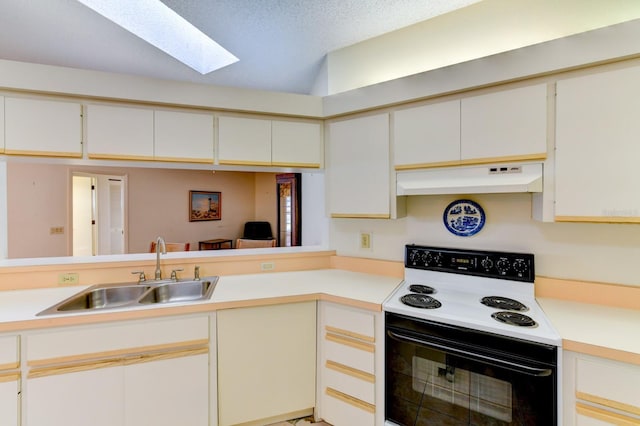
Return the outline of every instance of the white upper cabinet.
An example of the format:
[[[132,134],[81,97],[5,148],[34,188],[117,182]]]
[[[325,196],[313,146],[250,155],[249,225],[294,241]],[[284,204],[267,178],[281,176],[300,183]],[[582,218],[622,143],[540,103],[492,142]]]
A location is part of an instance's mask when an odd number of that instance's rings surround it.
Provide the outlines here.
[[[638,66],[561,80],[557,82],[556,119],[555,217],[557,221],[620,222],[640,222],[640,169],[638,165],[640,158],[640,121],[637,116],[640,109],[640,67]]]
[[[454,100],[401,110],[394,112],[394,163],[397,169],[427,167],[437,165],[457,164],[460,159],[460,100]]]
[[[4,119],[5,115],[4,110],[5,98],[2,96],[0,96],[0,153],[3,153],[5,148],[5,121]]]
[[[394,163],[396,170],[511,161],[539,159],[546,159],[547,135],[547,84],[539,84],[425,105],[407,109],[395,111],[393,127]]]
[[[220,116],[218,120],[218,156],[220,164],[316,168],[321,167],[322,155],[322,131],[320,122],[288,121],[229,116]]]
[[[5,153],[9,154],[66,157],[82,157],[82,106],[78,103],[37,99],[15,98],[6,97],[4,105],[4,119]]]
[[[299,167],[320,168],[322,160],[322,129],[320,123],[297,122],[281,121],[272,121],[272,166]]]
[[[329,209],[331,217],[366,218],[392,218],[390,198],[389,117],[387,113],[329,123],[327,178],[328,187],[327,192]]]
[[[256,165],[267,166],[271,165],[271,120],[237,117],[221,116],[218,120],[218,156],[220,164],[251,165]]]
[[[150,109],[117,106],[97,105],[89,104],[87,108],[87,149],[89,158],[98,158],[140,160],[153,160],[154,152],[154,111]]]
[[[507,90],[461,99],[461,159],[463,163],[479,160],[484,162],[541,159],[546,158],[547,136],[547,84],[536,85]]]
[[[154,115],[154,160],[159,161],[173,161],[207,163],[213,163],[214,127],[212,114],[155,110]]]

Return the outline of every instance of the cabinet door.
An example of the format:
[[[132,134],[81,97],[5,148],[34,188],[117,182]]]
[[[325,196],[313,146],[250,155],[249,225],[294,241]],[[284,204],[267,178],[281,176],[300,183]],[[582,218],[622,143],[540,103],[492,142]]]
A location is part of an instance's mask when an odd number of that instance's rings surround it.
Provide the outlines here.
[[[218,382],[219,426],[224,426],[270,418],[304,411],[311,413],[315,403],[316,317],[316,302],[298,303],[217,311]]]
[[[7,98],[5,100],[5,153],[9,154],[70,157],[82,157],[82,107],[78,103],[18,98]]]
[[[461,161],[474,163],[481,159],[485,162],[536,159],[546,159],[547,133],[547,84],[536,85],[461,99]]]
[[[389,121],[389,115],[385,113],[332,123],[329,126],[329,138],[327,174],[328,189],[327,194],[331,217],[375,218],[391,218],[390,199]]]
[[[434,166],[442,166],[450,164],[458,164],[460,159],[460,100],[453,100],[394,112],[393,128],[394,140],[394,162],[396,170],[419,168]]]
[[[117,106],[95,105],[87,105],[87,149],[89,158],[144,160],[153,160],[153,119],[153,110]]]
[[[640,66],[563,80],[557,82],[557,93],[555,194],[556,198],[555,213],[557,221],[626,222],[640,222],[640,170],[637,165],[640,158],[640,121],[637,117],[637,112],[640,108]]]
[[[0,426],[19,426],[18,419],[19,403],[18,405],[19,392],[18,381],[17,377],[0,376]]]
[[[321,127],[320,123],[272,121],[272,166],[320,168],[321,164],[321,149],[322,145],[321,134]]]
[[[250,165],[271,166],[271,121],[267,120],[248,118],[220,116],[218,123],[218,156],[220,164]]]
[[[154,115],[154,158],[158,161],[173,161],[207,163],[213,163],[214,138],[213,133],[213,114],[193,113],[155,110]]]
[[[208,354],[200,354],[156,361],[135,363],[124,368],[125,398],[125,426],[138,426],[143,425],[164,426],[186,425],[193,426],[205,426],[209,424],[209,359]]]
[[[114,367],[90,369],[83,371],[53,374],[41,377],[29,378],[25,392],[26,410],[25,426],[111,426],[124,424],[124,408],[123,367]]]

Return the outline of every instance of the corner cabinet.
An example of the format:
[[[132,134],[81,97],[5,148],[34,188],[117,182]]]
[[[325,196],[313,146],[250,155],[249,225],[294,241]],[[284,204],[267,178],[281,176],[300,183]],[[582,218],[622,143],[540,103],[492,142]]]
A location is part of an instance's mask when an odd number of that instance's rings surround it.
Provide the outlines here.
[[[5,154],[79,158],[83,155],[82,142],[82,107],[80,103],[39,99],[5,97],[4,102],[4,150]]]
[[[640,171],[638,164],[640,157],[640,121],[637,116],[640,105],[640,66],[635,66],[557,81],[556,118],[555,221],[640,223]]]
[[[218,164],[227,165],[268,166],[283,167],[320,168],[322,164],[322,128],[319,122],[273,120],[267,119],[233,116],[219,116],[218,121]]]
[[[327,149],[327,196],[329,212],[332,218],[367,218],[386,219],[404,216],[403,201],[395,198],[395,185],[389,185],[392,180],[389,137],[389,113],[379,114],[331,122],[328,126]]]
[[[547,131],[548,89],[547,84],[534,85],[492,92],[480,95],[432,103],[420,106],[395,111],[393,119],[394,153],[395,170],[405,170],[434,167],[545,159],[547,150]]]
[[[640,381],[640,366],[620,362],[573,352],[565,351],[563,355],[563,407],[564,417],[563,425],[604,425],[640,425],[640,393],[637,388]]]
[[[316,323],[316,301],[222,310],[217,311],[218,385],[218,426],[225,426],[248,423],[255,424],[267,424],[312,414],[315,403]]]
[[[319,340],[318,375],[318,404],[317,417],[335,426],[367,426],[382,425],[384,421],[384,369],[383,350],[377,342],[383,341],[379,336],[382,327],[382,314],[322,301],[319,306],[320,325],[318,331]]]
[[[18,345],[18,336],[4,336],[0,338],[0,425],[5,426],[19,426],[20,388],[20,379]]]
[[[165,319],[132,321],[95,326],[78,326],[27,334],[25,344],[28,375],[23,384],[23,426],[123,425],[130,426],[145,424],[173,426],[179,424],[208,426],[211,408],[209,340],[210,318],[206,316],[190,316]]]

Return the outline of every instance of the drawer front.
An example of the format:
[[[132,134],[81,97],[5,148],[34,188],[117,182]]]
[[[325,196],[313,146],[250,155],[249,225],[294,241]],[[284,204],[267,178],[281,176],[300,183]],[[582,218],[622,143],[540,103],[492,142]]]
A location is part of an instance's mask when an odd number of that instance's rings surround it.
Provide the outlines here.
[[[0,370],[13,369],[18,368],[18,336],[6,336],[4,337],[0,337]]]
[[[375,379],[373,375],[359,370],[352,369],[346,366],[329,361],[325,365],[323,370],[324,378],[324,383],[327,387],[332,388],[341,392],[352,396],[365,402],[375,405]]]
[[[640,393],[637,386],[640,382],[640,367],[608,361],[602,361],[578,358],[576,370],[576,398],[624,411],[640,416]]]
[[[180,343],[207,344],[209,334],[209,320],[207,316],[191,317],[147,320],[116,323],[101,325],[70,327],[69,329],[52,331],[26,336],[27,357],[29,361],[48,360],[84,354],[99,354],[110,355],[129,348],[154,349],[165,349]]]
[[[357,311],[344,307],[340,307],[329,304],[323,304],[323,309],[322,316],[324,319],[325,330],[336,333],[348,335],[360,339],[373,342],[375,334],[374,319],[373,314]]]
[[[322,416],[324,420],[334,426],[373,426],[375,423],[375,408],[369,404],[363,402],[343,394],[331,388],[327,388],[324,392],[323,397],[323,412]]]
[[[371,374],[375,374],[375,356],[373,344],[368,344],[348,339],[341,336],[326,333],[324,341],[324,359],[331,361]]]

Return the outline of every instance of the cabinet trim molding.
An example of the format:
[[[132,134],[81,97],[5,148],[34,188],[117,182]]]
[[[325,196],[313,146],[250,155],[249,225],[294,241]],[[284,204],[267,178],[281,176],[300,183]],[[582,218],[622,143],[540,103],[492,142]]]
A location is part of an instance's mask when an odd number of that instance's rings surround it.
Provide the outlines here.
[[[537,161],[544,160],[548,157],[546,153],[536,153],[534,154],[511,156],[492,157],[446,161],[430,163],[421,163],[397,165],[395,167],[395,171],[420,169],[429,168],[435,168],[456,166],[477,165],[498,163],[528,161]]]
[[[90,362],[94,363],[100,360],[115,359],[119,359],[127,355],[135,354],[140,355],[140,354],[161,353],[181,351],[192,349],[197,347],[208,346],[209,342],[206,338],[187,342],[172,343],[132,348],[128,348],[94,353],[90,353],[45,359],[29,360],[27,363],[29,367],[36,368],[47,366],[74,363]]]
[[[219,162],[220,165],[233,165],[254,166],[272,166],[271,162],[250,161],[232,160],[226,160],[220,159]]]
[[[331,333],[326,333],[325,339],[329,341],[361,350],[372,353],[375,353],[375,346],[372,344],[359,341],[346,337],[345,337]]]
[[[322,166],[318,163],[308,163],[286,162],[272,162],[269,164],[273,167],[289,167],[310,168],[319,168]]]
[[[186,163],[209,164],[213,164],[213,160],[209,158],[210,159],[202,158],[180,157],[162,157],[154,156],[152,161],[163,162],[175,162]]]
[[[375,383],[375,377],[373,374],[362,371],[345,365],[334,361],[327,360],[325,364],[326,368],[330,369],[343,374],[365,381],[371,383]]]
[[[621,411],[627,412],[635,415],[640,416],[640,407],[612,400],[594,395],[588,393],[577,391],[576,394],[576,398],[582,400],[590,402],[596,404]]]
[[[602,409],[578,402],[576,405],[576,412],[581,415],[600,420],[613,424],[621,426],[636,426],[640,425],[640,420],[620,414],[607,411]]]
[[[339,400],[362,410],[375,414],[375,406],[369,403],[362,401],[361,400],[331,388],[327,387],[325,393],[329,396]]]
[[[347,330],[340,328],[326,325],[325,328],[326,331],[333,334],[339,334],[350,337],[369,342],[374,343],[375,341],[375,337],[365,335]]]
[[[64,152],[42,151],[16,150],[9,149],[5,149],[4,153],[8,155],[36,156],[41,157],[62,157],[69,158],[67,157],[76,158],[82,158],[82,152]]]
[[[380,214],[348,213],[332,213],[330,218],[361,218],[384,219],[390,219],[390,214],[383,214],[385,213]]]
[[[16,381],[20,379],[21,375],[21,374],[16,372],[12,372],[10,373],[0,373],[0,383],[3,383]]]
[[[620,216],[555,216],[555,222],[577,222],[600,223],[640,223],[640,217]]]
[[[13,370],[19,368],[19,362],[15,361],[17,362],[8,363],[4,364],[0,364],[0,371],[5,370]]]
[[[104,159],[121,160],[144,161],[155,161],[156,159],[152,156],[137,156],[129,155],[109,154],[93,153],[89,153],[88,156],[89,159]]]

